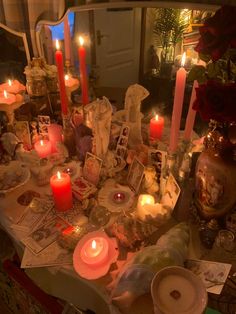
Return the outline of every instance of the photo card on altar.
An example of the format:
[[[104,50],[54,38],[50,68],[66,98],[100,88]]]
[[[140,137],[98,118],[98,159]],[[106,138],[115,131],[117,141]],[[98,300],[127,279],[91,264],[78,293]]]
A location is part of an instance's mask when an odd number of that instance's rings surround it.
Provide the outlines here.
[[[85,179],[96,186],[98,183],[100,178],[100,174],[102,166],[103,160],[94,155],[88,152],[87,151],[83,170],[83,175],[84,179]]]
[[[15,134],[18,138],[23,144],[23,145],[26,150],[30,150],[32,146],[31,140],[31,136],[30,132],[29,123],[28,121],[17,121],[15,122],[13,127],[14,131]]]
[[[121,158],[125,159],[125,157],[127,150],[128,140],[130,129],[126,124],[123,124],[121,129],[119,137],[117,142],[116,151],[117,156],[121,157]]]
[[[170,174],[167,180],[162,197],[160,202],[161,204],[169,207],[173,210],[176,204],[181,191],[181,190],[177,182],[172,174]]]
[[[148,152],[148,159],[150,164],[153,165],[156,171],[157,177],[157,182],[160,183],[160,181],[162,173],[166,166],[166,161],[167,153],[168,152],[155,149],[149,149]]]
[[[42,115],[38,115],[38,122],[39,130],[39,134],[46,135],[44,134],[48,134],[48,126],[49,126],[51,122],[50,121],[50,116]]]
[[[135,157],[132,162],[129,168],[128,176],[127,177],[127,181],[130,188],[137,194],[139,190],[144,174],[145,166]]]

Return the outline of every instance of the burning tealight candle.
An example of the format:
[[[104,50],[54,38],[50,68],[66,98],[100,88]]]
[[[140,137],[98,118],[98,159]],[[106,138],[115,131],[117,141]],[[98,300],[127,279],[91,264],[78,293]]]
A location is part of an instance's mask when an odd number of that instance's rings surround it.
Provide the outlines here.
[[[163,130],[164,126],[164,118],[157,115],[155,115],[155,117],[150,120],[150,137],[154,139],[159,139],[159,141],[162,137]]]
[[[124,202],[125,198],[125,194],[121,192],[118,192],[114,194],[113,198],[116,203],[120,203]]]
[[[69,175],[65,173],[60,173],[58,170],[57,174],[52,176],[50,180],[50,183],[54,199],[55,205],[56,210],[61,211],[59,212],[66,211],[72,208],[72,193],[71,180]]]
[[[52,146],[50,141],[46,140],[38,140],[40,141],[36,142],[34,146],[35,150],[38,154],[40,158],[45,158],[51,154]]]
[[[102,264],[106,262],[108,258],[108,254],[109,246],[106,238],[100,237],[95,237],[97,238],[90,239],[86,242],[85,243],[81,249],[80,256],[82,260],[85,264],[93,266],[97,266]]]
[[[25,86],[18,81],[19,80],[14,80],[8,79],[7,82],[0,85],[0,90],[5,90],[9,93],[16,94],[23,92],[25,90]]]
[[[66,74],[65,77],[65,85],[67,88],[71,88],[75,86],[79,86],[79,80],[70,76],[71,75]]]

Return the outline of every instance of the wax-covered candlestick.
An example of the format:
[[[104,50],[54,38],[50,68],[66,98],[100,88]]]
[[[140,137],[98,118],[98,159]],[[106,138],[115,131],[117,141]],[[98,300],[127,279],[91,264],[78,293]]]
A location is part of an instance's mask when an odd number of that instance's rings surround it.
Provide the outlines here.
[[[108,258],[108,251],[109,247],[107,239],[103,237],[98,237],[90,239],[83,245],[81,249],[80,256],[83,262],[87,264],[88,265],[94,266],[98,266],[106,262]]]
[[[6,90],[8,93],[17,94],[23,92],[25,90],[25,86],[18,81],[19,80],[14,80],[8,79],[8,81],[7,82],[0,85],[0,91]]]
[[[88,104],[89,100],[88,91],[87,72],[86,67],[86,51],[84,45],[84,41],[83,37],[80,36],[79,38],[80,46],[78,49],[79,60],[80,72],[80,80],[82,96],[82,101],[83,105],[84,105]]]
[[[15,103],[17,100],[15,95],[13,94],[8,93],[5,89],[3,92],[3,93],[0,94],[0,103],[5,104],[10,104],[8,105]]]
[[[164,118],[157,115],[155,115],[155,117],[150,120],[150,137],[153,139],[157,139],[161,140],[164,126]]]
[[[184,139],[187,141],[191,139],[191,137],[194,125],[196,113],[196,111],[192,109],[193,104],[196,99],[196,89],[198,86],[198,82],[195,80],[193,84],[192,92],[190,101],[188,113],[185,126],[184,135]]]
[[[181,119],[184,96],[184,95],[186,80],[186,72],[183,66],[184,66],[185,62],[186,54],[184,53],[182,57],[181,68],[177,71],[176,76],[175,92],[174,99],[174,103],[173,107],[171,124],[170,141],[169,149],[170,153],[174,153],[176,151],[178,143],[179,134]]]
[[[64,77],[64,73],[63,56],[62,51],[59,50],[59,44],[57,39],[56,42],[56,46],[57,50],[55,53],[55,57],[58,73],[59,88],[60,94],[61,105],[62,113],[65,115],[69,114],[68,113],[68,99],[67,97],[65,84]]]
[[[51,154],[52,148],[51,142],[47,140],[38,140],[40,141],[36,142],[34,146],[35,150],[39,156],[41,158],[45,158]]]
[[[52,176],[50,180],[50,184],[52,191],[54,199],[55,205],[56,210],[62,212],[67,211],[72,208],[72,190],[70,176],[66,173],[60,173],[58,170],[57,174]]]

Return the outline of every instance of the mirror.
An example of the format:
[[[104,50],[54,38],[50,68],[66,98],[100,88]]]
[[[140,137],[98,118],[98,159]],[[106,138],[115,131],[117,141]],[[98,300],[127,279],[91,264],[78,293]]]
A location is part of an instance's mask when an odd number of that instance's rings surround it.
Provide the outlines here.
[[[90,78],[90,84],[96,97],[107,96],[118,108],[122,107],[126,90],[131,84],[138,83],[147,88],[151,95],[142,104],[142,111],[148,111],[152,110],[163,111],[167,115],[172,113],[173,93],[175,74],[180,64],[180,58],[184,51],[187,55],[186,70],[190,69],[193,64],[198,62],[198,56],[194,49],[199,37],[198,29],[205,19],[212,14],[217,8],[216,6],[196,4],[190,5],[188,9],[177,3],[155,2],[108,2],[69,8],[64,18],[57,23],[52,23],[45,21],[40,21],[37,26],[37,44],[39,55],[44,57],[49,64],[54,64],[55,45],[54,40],[59,39],[65,59],[66,71],[73,71],[78,76],[79,63],[78,58],[78,38],[81,34],[85,41],[87,70]],[[66,25],[70,31],[69,42],[67,34]],[[190,85],[186,98],[190,97],[191,89]],[[186,111],[188,107],[189,99],[186,99]]]
[[[30,55],[26,35],[25,33],[18,32],[9,28],[1,23],[0,24],[0,40],[1,44],[0,57],[0,69],[1,67],[0,76],[0,83],[4,83],[8,79],[12,78],[17,79],[23,83],[25,81],[25,77],[23,73],[24,72],[24,68],[30,61]]]

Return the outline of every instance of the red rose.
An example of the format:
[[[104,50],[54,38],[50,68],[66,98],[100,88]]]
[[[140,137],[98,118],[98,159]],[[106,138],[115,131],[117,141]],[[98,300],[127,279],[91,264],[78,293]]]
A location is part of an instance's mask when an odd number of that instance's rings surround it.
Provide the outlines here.
[[[193,109],[199,112],[202,119],[208,121],[211,119],[215,120],[219,122],[236,122],[236,83],[227,84],[223,84],[215,81],[207,81],[207,84],[201,84],[196,90],[196,99],[193,105]]]
[[[204,26],[200,27],[199,30],[201,36],[195,50],[200,53],[211,55],[213,61],[217,61],[225,53],[228,48],[236,48],[236,7],[232,6],[224,6],[217,11],[213,17],[211,17],[205,21]]]

